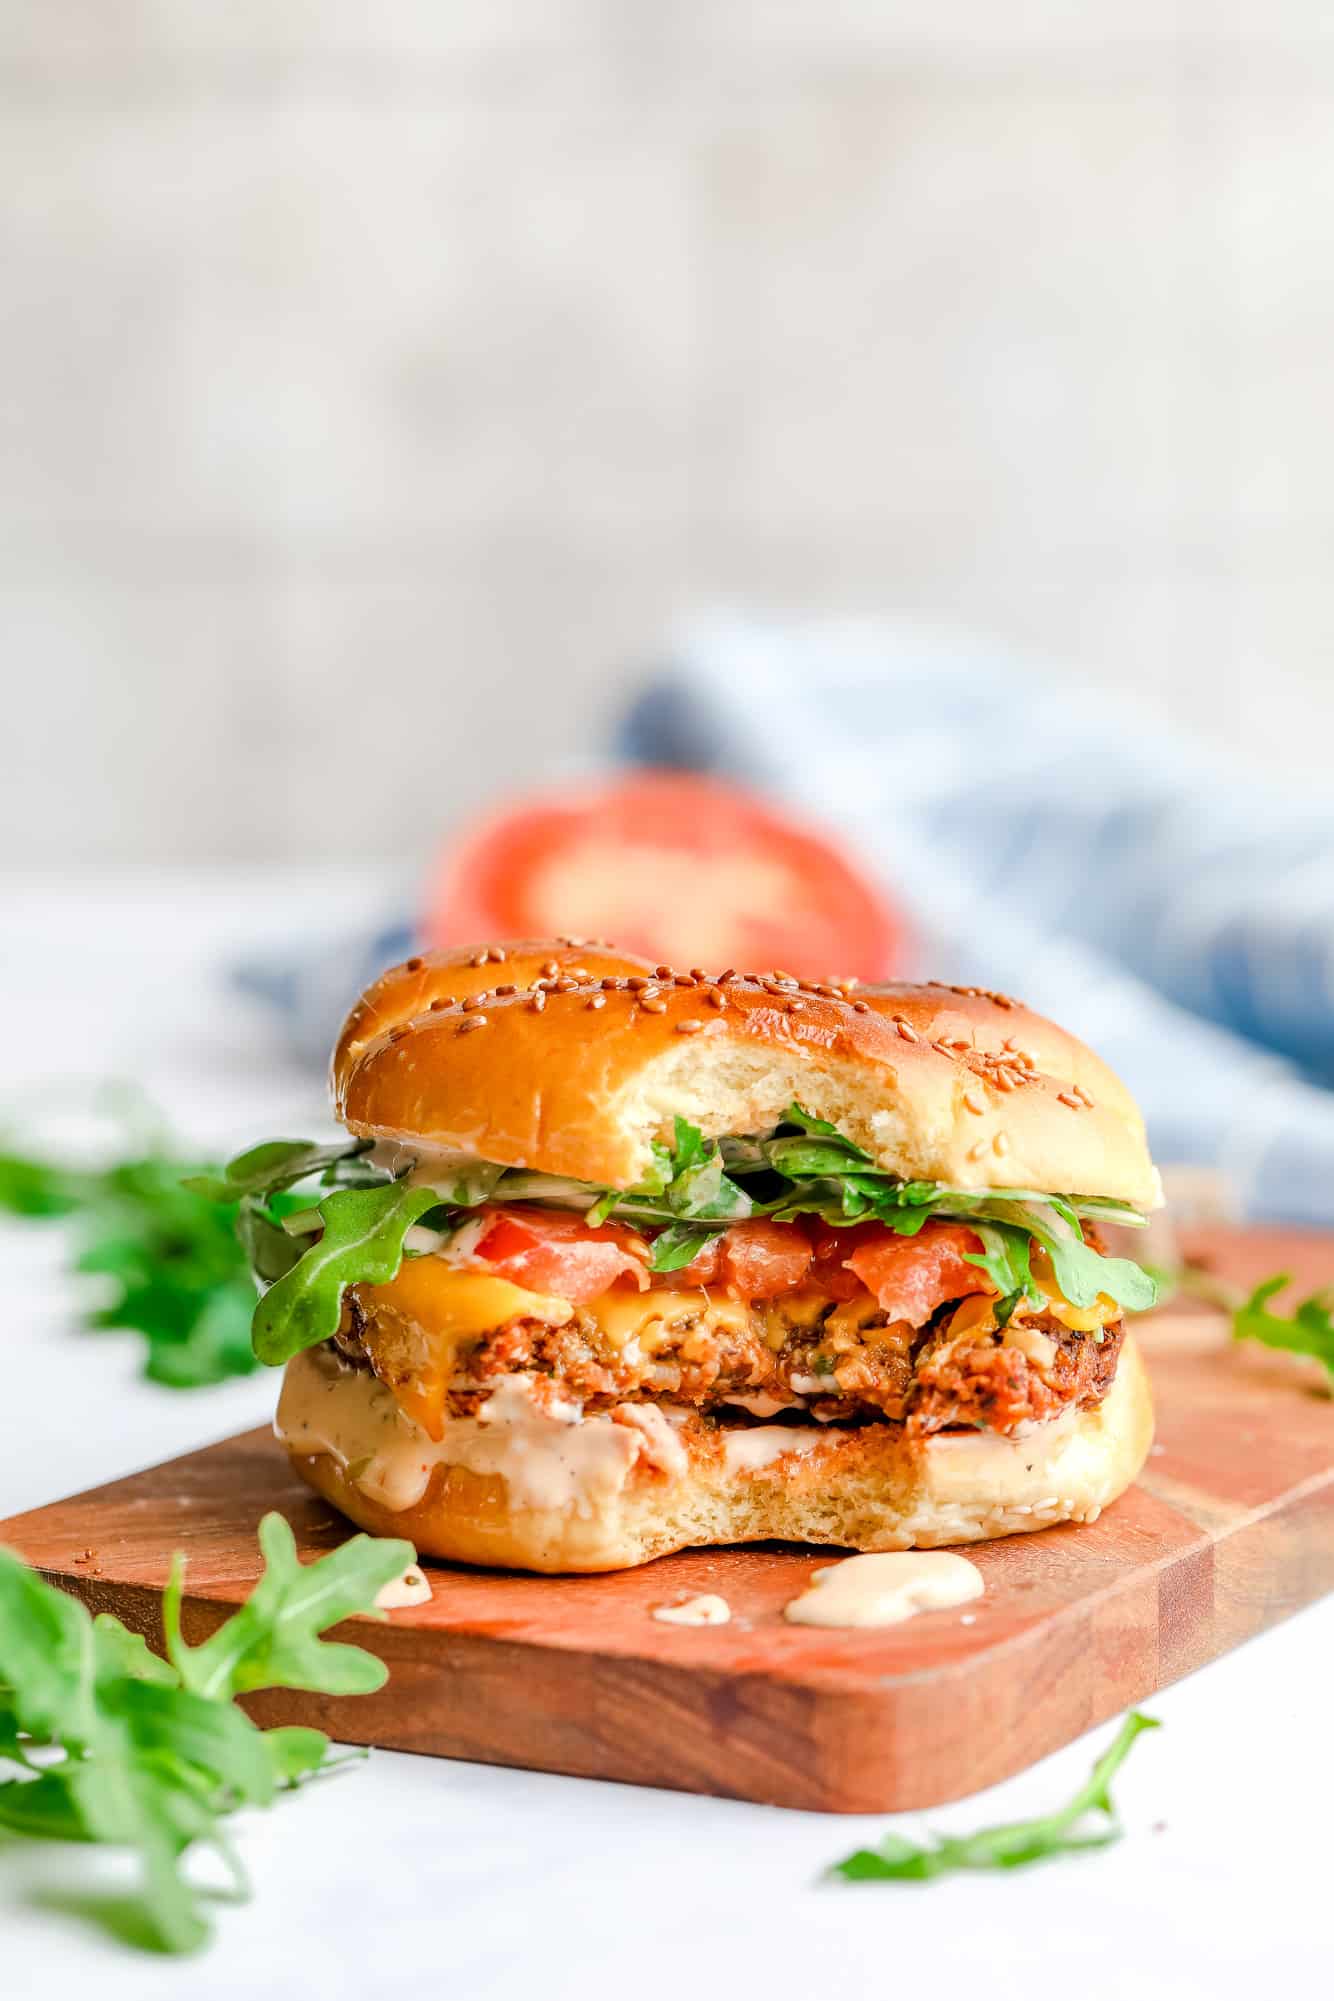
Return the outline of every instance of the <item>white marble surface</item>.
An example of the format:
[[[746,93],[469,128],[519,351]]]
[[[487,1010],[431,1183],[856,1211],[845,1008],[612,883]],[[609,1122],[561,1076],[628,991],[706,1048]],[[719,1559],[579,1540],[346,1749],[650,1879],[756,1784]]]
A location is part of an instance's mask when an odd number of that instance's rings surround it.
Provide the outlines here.
[[[0,1846],[3,1992],[138,2001],[181,1995],[262,2001],[304,1990],[327,1998],[437,1994],[675,2000],[682,1994],[875,1998],[901,1992],[965,2001],[980,1994],[1026,2001],[1171,2001],[1315,1993],[1321,1977],[1330,1831],[1327,1711],[1334,1600],[1165,1693],[1149,1705],[1168,1727],[1139,1744],[1119,1786],[1128,1837],[1111,1852],[1042,1869],[913,1887],[849,1888],[818,1883],[823,1866],[885,1825],[383,1753],[238,1828],[256,1897],[244,1908],[218,1907],[216,1943],[189,1967],[132,1954],[45,1902],[82,1867],[115,1878],[117,1864],[66,1851]],[[0,886],[6,976],[0,986],[1,1104],[43,1080],[135,1075],[149,1085],[184,1133],[217,1146],[316,1116],[317,1090],[276,1054],[264,1020],[227,997],[214,974],[230,948],[307,918],[364,904],[376,881],[257,874],[218,879],[156,877]],[[5,1225],[0,1232],[9,1285],[0,1513],[38,1503],[262,1419],[273,1395],[268,1380],[187,1396],[139,1383],[130,1338],[76,1334],[53,1231]],[[1077,1786],[1109,1732],[1104,1729],[995,1791],[928,1816],[932,1826],[959,1831],[1055,1805]]]

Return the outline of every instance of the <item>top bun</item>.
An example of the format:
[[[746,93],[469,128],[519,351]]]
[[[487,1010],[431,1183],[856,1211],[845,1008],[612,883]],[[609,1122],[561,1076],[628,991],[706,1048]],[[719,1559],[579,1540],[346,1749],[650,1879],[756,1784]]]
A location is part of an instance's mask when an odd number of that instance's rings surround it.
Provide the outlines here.
[[[676,1113],[712,1137],[771,1131],[794,1100],[862,1146],[886,1172],[978,1190],[1005,1187],[1107,1197],[1150,1209],[1162,1199],[1138,1107],[1119,1079],[1081,1042],[1004,994],[932,984],[855,988],[798,981],[787,976],[674,971],[602,945],[564,939],[487,946],[414,958],[381,977],[354,1007],[334,1052],[332,1079],[338,1113],[352,1131],[624,1189],[640,1183],[651,1167],[653,1141],[670,1141]]]

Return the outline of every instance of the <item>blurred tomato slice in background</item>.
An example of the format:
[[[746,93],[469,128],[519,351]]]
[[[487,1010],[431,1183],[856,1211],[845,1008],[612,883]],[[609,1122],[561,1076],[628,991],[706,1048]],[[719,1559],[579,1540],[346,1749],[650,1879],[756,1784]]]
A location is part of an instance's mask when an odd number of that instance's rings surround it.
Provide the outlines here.
[[[570,935],[607,940],[682,967],[780,968],[801,977],[881,979],[900,969],[905,927],[896,909],[831,840],[743,790],[688,774],[644,769],[598,784],[522,799],[456,834],[440,863],[422,928],[428,943],[441,946],[508,937]]]

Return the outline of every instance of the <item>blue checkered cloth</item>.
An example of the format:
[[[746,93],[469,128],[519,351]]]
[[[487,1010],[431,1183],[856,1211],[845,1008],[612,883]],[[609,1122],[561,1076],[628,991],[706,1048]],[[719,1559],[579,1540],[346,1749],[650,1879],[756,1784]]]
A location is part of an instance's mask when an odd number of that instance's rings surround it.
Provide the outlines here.
[[[1008,989],[1075,1029],[1121,1073],[1144,1105],[1157,1158],[1217,1170],[1244,1215],[1334,1224],[1334,915],[1334,805],[1268,790],[1212,752],[1107,697],[1034,672],[987,646],[901,620],[858,621],[715,614],[685,624],[613,733],[616,759],[671,765],[738,779],[827,826],[912,917],[916,975]],[[350,993],[413,946],[409,923],[392,915],[376,935],[330,941],[286,962],[239,968],[238,980],[279,1008],[301,1053],[322,1065]]]
[[[821,820],[875,871],[915,924],[917,973],[1011,990],[1081,1033],[1123,1076],[1144,1104],[1157,1157],[1219,1170],[1245,1215],[1334,1223],[1334,1038],[1334,807],[1311,797],[1286,798],[1157,722],[1070,681],[1041,676],[985,647],[906,621],[768,619],[720,614],[687,623],[622,724],[615,747],[623,757],[736,777]]]

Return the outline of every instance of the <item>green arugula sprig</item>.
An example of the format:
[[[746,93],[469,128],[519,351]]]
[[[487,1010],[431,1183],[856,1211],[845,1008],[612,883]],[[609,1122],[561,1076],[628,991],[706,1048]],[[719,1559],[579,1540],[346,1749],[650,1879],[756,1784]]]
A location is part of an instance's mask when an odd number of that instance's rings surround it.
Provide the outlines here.
[[[962,1837],[942,1836],[923,1846],[891,1832],[874,1848],[858,1850],[834,1865],[830,1873],[850,1882],[926,1882],[957,1871],[1008,1869],[1107,1847],[1123,1836],[1110,1793],[1111,1782],[1139,1735],[1159,1726],[1158,1720],[1133,1711],[1124,1720],[1115,1740],[1095,1765],[1088,1781],[1065,1807],[1052,1814],[984,1829]],[[1094,1814],[1108,1822],[1094,1833],[1080,1831]]]
[[[1300,1302],[1289,1317],[1270,1312],[1269,1301],[1290,1283],[1290,1274],[1283,1273],[1264,1281],[1232,1312],[1233,1338],[1240,1340],[1255,1340],[1273,1348],[1311,1357],[1322,1363],[1334,1383],[1334,1287],[1322,1288]]]
[[[237,1226],[259,1280],[272,1286],[255,1311],[252,1339],[261,1361],[277,1363],[335,1333],[349,1283],[384,1283],[398,1272],[414,1225],[431,1232],[436,1247],[483,1201],[532,1202],[579,1209],[593,1226],[613,1217],[654,1230],[648,1269],[661,1274],[685,1268],[732,1223],[745,1218],[813,1215],[840,1226],[873,1219],[902,1235],[916,1235],[933,1216],[967,1221],[983,1245],[970,1259],[985,1270],[1000,1297],[997,1312],[1002,1325],[1023,1299],[1043,1300],[1030,1260],[1034,1241],[1046,1252],[1064,1297],[1084,1308],[1105,1294],[1129,1310],[1143,1311],[1156,1302],[1155,1280],[1131,1260],[1104,1257],[1083,1239],[1084,1221],[1144,1222],[1127,1203],[1015,1189],[966,1190],[930,1181],[905,1181],[877,1167],[871,1156],[831,1125],[793,1103],[773,1136],[712,1141],[678,1115],[671,1146],[654,1145],[652,1171],[636,1189],[619,1190],[491,1164],[424,1188],[371,1166],[364,1140],[328,1149],[300,1140],[268,1142],[238,1157],[218,1176],[194,1178],[190,1187],[237,1204]],[[283,1217],[273,1207],[301,1181],[315,1178],[329,1193]]]
[[[1291,1274],[1281,1273],[1263,1280],[1248,1296],[1241,1287],[1201,1265],[1188,1262],[1159,1272],[1158,1277],[1165,1297],[1181,1293],[1201,1300],[1227,1314],[1233,1339],[1240,1341],[1254,1340],[1274,1349],[1308,1357],[1320,1363],[1331,1378],[1330,1389],[1334,1395],[1334,1285],[1319,1288],[1298,1303],[1289,1316],[1272,1311],[1269,1303],[1291,1283]]]
[[[0,1152],[0,1211],[32,1220],[69,1220],[75,1233],[74,1273],[100,1277],[112,1297],[88,1311],[85,1323],[92,1329],[129,1329],[145,1337],[144,1375],[172,1388],[194,1388],[248,1373],[258,1365],[250,1341],[255,1292],[247,1264],[261,1265],[262,1247],[237,1241],[238,1208],[233,1197],[225,1208],[182,1182],[193,1164],[166,1150],[142,1150],[95,1171],[11,1151]],[[275,1216],[287,1198],[274,1195]]]
[[[281,1515],[268,1514],[259,1527],[265,1570],[248,1601],[200,1646],[187,1646],[179,1633],[184,1560],[177,1556],[163,1603],[165,1661],[108,1613],[92,1618],[78,1600],[46,1584],[14,1554],[0,1548],[0,1762],[14,1769],[0,1780],[0,1827],[16,1835],[116,1845],[137,1853],[142,1876],[132,1911],[144,1940],[170,1952],[192,1951],[209,1936],[201,1893],[184,1871],[194,1849],[211,1848],[228,1869],[234,1896],[248,1896],[248,1885],[225,1832],[224,1819],[240,1806],[270,1804],[278,1791],[329,1767],[329,1739],[319,1730],[290,1726],[262,1731],[233,1703],[234,1696],[273,1686],[335,1694],[370,1692],[387,1678],[384,1663],[358,1647],[322,1642],[319,1634],[349,1615],[373,1612],[376,1593],[416,1559],[411,1543],[357,1536],[308,1566],[299,1562],[291,1529]]]

